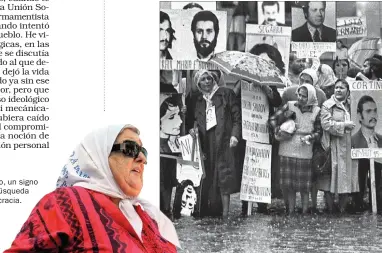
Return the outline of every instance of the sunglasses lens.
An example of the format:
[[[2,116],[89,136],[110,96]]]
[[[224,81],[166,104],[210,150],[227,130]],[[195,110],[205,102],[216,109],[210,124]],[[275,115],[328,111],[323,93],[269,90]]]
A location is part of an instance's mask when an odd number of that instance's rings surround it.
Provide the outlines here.
[[[148,153],[146,149],[143,147],[141,147],[141,151],[144,155],[147,161],[147,159]]]
[[[139,147],[135,142],[129,141],[125,141],[125,147],[124,153],[125,155],[130,157],[135,158],[138,156],[139,152]]]

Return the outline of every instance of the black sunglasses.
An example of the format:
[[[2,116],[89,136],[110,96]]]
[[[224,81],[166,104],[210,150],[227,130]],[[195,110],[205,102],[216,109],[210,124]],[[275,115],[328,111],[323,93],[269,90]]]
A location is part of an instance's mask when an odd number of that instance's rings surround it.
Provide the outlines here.
[[[148,155],[147,151],[144,147],[140,146],[135,142],[130,140],[126,140],[122,143],[118,144],[114,144],[111,151],[116,151],[116,152],[120,151],[126,156],[131,157],[135,159],[138,157],[140,152],[142,152],[146,159],[146,163],[144,164],[147,164],[147,155]]]

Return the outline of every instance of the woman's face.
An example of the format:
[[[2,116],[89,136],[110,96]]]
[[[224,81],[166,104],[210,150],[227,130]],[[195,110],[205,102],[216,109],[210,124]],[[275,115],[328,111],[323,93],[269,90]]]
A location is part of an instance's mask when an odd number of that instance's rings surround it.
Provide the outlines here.
[[[340,49],[342,45],[340,41],[337,41],[336,44],[338,49]]]
[[[347,77],[348,67],[347,62],[344,60],[338,60],[334,67],[335,67],[335,71],[337,79],[338,78],[342,78],[342,79]]]
[[[169,105],[165,115],[160,119],[161,123],[160,129],[161,128],[162,133],[169,136],[176,136],[180,134],[180,128],[183,121],[182,120],[179,114],[180,112],[179,106],[173,106]]]
[[[143,186],[143,179],[144,165],[146,162],[146,158],[141,151],[137,158],[127,157],[121,152],[112,152],[109,157],[109,165],[115,181],[124,194],[131,197],[135,197],[139,195]],[[117,144],[122,143],[126,140],[131,140],[142,146],[142,143],[138,135],[133,131],[129,129],[125,129],[120,133],[116,139],[115,143]]]
[[[199,81],[199,85],[202,90],[206,92],[211,92],[213,88],[214,84],[214,80],[213,80],[212,76],[206,73],[204,73],[201,77]]]
[[[335,90],[334,92],[336,99],[340,101],[344,101],[348,95],[349,91],[346,85],[342,82],[338,82],[335,86]]]
[[[305,87],[301,87],[300,89],[299,87],[298,94],[298,101],[299,105],[303,106],[307,104],[308,100],[308,91]]]

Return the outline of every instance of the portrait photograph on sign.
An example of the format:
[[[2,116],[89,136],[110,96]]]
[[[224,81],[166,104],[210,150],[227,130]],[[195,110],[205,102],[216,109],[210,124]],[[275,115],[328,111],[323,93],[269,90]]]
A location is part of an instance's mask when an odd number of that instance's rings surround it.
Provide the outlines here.
[[[264,52],[269,52],[270,55],[272,51],[274,51],[274,55],[281,55],[282,62],[285,66],[285,75],[288,75],[289,63],[290,36],[291,28],[283,26],[278,27],[257,25],[248,24],[246,31],[246,47],[245,51],[248,52],[255,51],[255,46],[259,44],[267,44],[272,46],[268,48],[264,48]],[[277,61],[276,58],[272,60]],[[280,65],[279,63],[275,65]]]
[[[207,61],[216,53],[221,52],[226,50],[226,36],[227,16],[226,12],[205,10],[178,10],[164,9],[160,11],[161,20],[160,25],[161,36],[160,43],[161,59],[173,60],[170,66],[162,66],[168,69],[195,69],[195,60]]]
[[[206,2],[173,2],[161,5],[161,10],[169,13],[171,24],[162,21],[160,46],[162,59],[174,59],[160,61],[160,77],[161,93],[180,94],[182,104],[172,106],[168,114],[161,111],[161,144],[167,144],[167,153],[161,152],[161,209],[174,223],[185,251],[199,252],[201,248],[206,252],[266,252],[271,251],[310,252],[313,248],[318,252],[382,252],[382,241],[370,227],[382,227],[379,217],[382,213],[382,121],[382,14],[382,2],[316,1],[216,1],[216,11],[208,8]],[[208,32],[217,33],[217,22],[208,22],[199,16],[212,16],[204,11],[211,11],[219,22],[218,37],[208,36]],[[299,234],[299,238],[285,239],[292,230]],[[176,115],[170,115],[170,111],[179,111],[181,124]],[[199,34],[191,30],[198,21]],[[173,125],[167,128],[166,119]],[[328,230],[328,226],[335,228],[335,232]],[[352,244],[356,237],[357,245]]]
[[[281,1],[260,1],[259,0],[257,10],[258,8],[258,24],[261,25],[285,26],[285,2]]]
[[[292,7],[292,41],[297,42],[336,42],[336,13],[335,11],[336,7],[336,2],[314,1],[302,1],[298,3],[300,4]]]

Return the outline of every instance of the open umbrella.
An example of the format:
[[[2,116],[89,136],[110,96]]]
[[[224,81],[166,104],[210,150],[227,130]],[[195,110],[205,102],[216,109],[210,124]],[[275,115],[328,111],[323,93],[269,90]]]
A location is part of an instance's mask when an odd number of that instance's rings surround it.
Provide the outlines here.
[[[371,57],[376,53],[378,53],[378,43],[380,39],[379,37],[367,37],[360,40],[359,40],[352,44],[348,51],[348,57],[351,67],[356,67],[361,68],[365,60],[366,59]]]
[[[246,52],[232,51],[226,51],[224,52],[218,53],[212,58],[209,61],[217,65],[221,70],[227,74],[235,76],[248,81],[256,83],[260,85],[268,85],[275,86],[279,88],[286,87],[282,79],[282,74],[276,66],[273,61],[270,61],[263,58]]]

